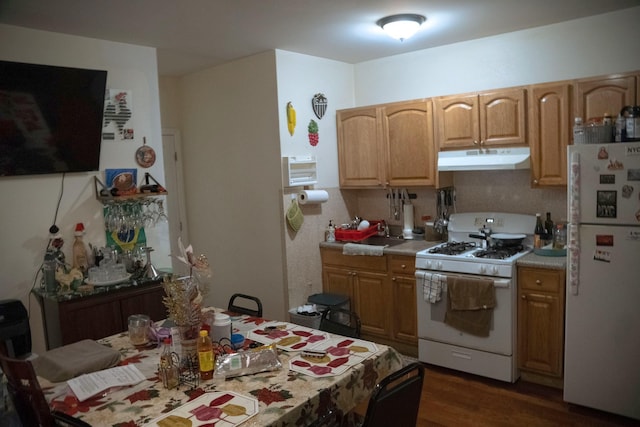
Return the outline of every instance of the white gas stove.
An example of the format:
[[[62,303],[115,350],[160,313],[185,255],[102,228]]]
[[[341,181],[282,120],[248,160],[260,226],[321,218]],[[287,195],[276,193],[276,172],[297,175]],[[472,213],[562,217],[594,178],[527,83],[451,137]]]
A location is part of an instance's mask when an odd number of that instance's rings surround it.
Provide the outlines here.
[[[535,216],[518,214],[488,212],[452,214],[449,219],[448,229],[449,241],[416,253],[416,281],[419,346],[419,359],[424,362],[511,382],[518,378],[515,349],[516,329],[516,261],[532,250]],[[495,307],[490,309],[490,326],[488,336],[479,336],[453,327],[445,319],[449,310],[448,304],[447,279],[491,282],[495,291]],[[432,289],[435,280],[441,288],[442,296],[437,302],[427,299],[427,287]],[[492,235],[517,236],[504,245],[489,244]]]

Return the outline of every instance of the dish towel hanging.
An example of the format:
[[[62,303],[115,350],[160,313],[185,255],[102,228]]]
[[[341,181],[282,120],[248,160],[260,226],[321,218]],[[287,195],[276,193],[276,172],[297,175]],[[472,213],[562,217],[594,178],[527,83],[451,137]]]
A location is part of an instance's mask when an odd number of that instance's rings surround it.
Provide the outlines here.
[[[451,276],[447,277],[447,310],[445,314],[444,322],[449,325],[459,330],[473,335],[485,337],[489,335],[493,310],[496,305],[495,290],[492,279],[470,278]]]
[[[422,277],[423,293],[425,302],[435,303],[441,300],[442,288],[446,286],[447,276],[435,273],[424,273]]]
[[[300,229],[304,221],[304,217],[300,207],[298,203],[297,199],[292,199],[290,206],[287,211],[286,216],[287,221],[292,230],[296,232]]]

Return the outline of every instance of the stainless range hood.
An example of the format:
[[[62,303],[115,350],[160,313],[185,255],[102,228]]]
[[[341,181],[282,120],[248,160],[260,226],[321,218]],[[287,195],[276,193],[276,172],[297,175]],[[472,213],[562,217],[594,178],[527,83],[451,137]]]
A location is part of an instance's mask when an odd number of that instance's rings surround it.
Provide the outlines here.
[[[487,149],[464,150],[456,151],[442,151],[438,153],[438,171],[463,171],[486,170],[505,170],[526,169],[530,169],[530,149],[527,147],[508,147],[510,148]]]

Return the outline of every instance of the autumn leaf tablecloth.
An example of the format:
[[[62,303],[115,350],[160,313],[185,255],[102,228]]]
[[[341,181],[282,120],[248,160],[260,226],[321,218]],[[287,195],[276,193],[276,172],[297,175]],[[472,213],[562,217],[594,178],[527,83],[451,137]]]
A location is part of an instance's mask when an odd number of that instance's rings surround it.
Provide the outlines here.
[[[305,374],[304,364],[299,361],[300,352],[278,351],[283,366],[280,370],[218,380],[200,381],[199,385],[192,389],[183,385],[178,389],[166,390],[156,372],[162,347],[139,350],[131,346],[127,333],[121,333],[99,341],[104,344],[119,351],[122,356],[121,365],[135,364],[147,379],[137,385],[107,392],[80,403],[65,383],[52,384],[41,378],[41,384],[52,408],[81,419],[96,427],[108,426],[119,427],[150,425],[157,419],[210,392],[231,392],[236,395],[258,400],[258,412],[243,422],[242,426],[253,427],[276,426],[305,426],[330,410],[345,414],[367,399],[378,381],[403,366],[402,356],[391,347],[369,343],[368,348],[372,353],[360,362],[354,364],[339,375],[317,376]],[[269,322],[264,319],[244,316],[232,316],[234,330],[244,334]],[[331,340],[340,343],[340,336],[331,335]],[[295,370],[290,370],[290,360],[294,361]]]

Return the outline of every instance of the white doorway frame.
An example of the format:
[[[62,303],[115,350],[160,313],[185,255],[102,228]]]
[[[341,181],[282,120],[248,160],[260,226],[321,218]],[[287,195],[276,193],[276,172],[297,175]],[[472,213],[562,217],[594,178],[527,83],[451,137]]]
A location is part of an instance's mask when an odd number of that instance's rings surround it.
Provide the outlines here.
[[[177,247],[178,237],[182,239],[183,244],[186,245],[190,242],[189,237],[186,211],[185,192],[182,157],[182,152],[180,130],[169,128],[166,129],[162,128],[162,139],[164,159],[165,181],[167,193],[167,206],[169,221],[169,230],[172,254],[177,253],[178,245]],[[180,263],[176,264],[176,259],[172,256],[172,265],[174,273],[179,274]]]

